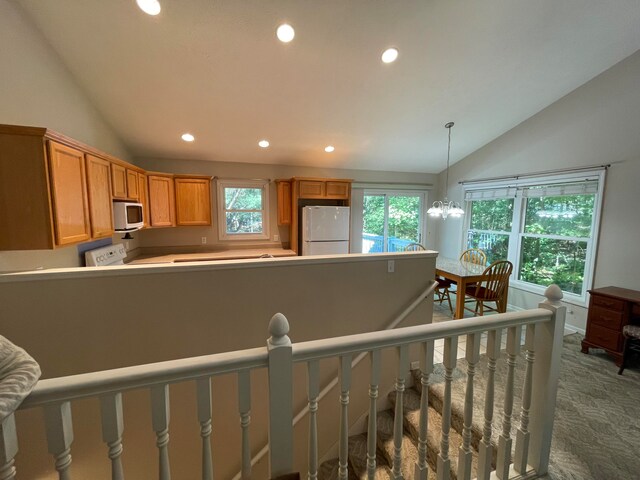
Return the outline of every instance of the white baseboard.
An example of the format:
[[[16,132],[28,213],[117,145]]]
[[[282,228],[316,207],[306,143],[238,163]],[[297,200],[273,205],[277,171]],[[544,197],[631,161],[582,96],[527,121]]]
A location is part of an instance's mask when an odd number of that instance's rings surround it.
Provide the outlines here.
[[[577,333],[584,335],[586,335],[586,333],[584,329],[568,324],[565,323],[565,336],[570,334]]]

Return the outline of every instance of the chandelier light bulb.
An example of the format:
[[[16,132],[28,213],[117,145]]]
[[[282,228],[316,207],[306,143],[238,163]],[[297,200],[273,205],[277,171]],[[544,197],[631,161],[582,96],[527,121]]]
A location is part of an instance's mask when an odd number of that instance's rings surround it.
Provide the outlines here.
[[[448,217],[458,218],[464,215],[464,211],[461,207],[459,203],[447,200],[449,173],[450,154],[451,134],[451,129],[454,125],[454,122],[448,122],[445,126],[448,130],[448,143],[447,164],[446,171],[445,194],[444,201],[435,201],[430,209],[428,209],[427,214],[433,217],[442,217],[444,221]]]

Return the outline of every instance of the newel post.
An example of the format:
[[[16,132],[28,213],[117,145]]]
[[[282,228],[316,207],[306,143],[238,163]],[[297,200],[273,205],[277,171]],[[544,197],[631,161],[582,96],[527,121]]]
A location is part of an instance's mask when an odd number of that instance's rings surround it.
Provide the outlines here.
[[[293,369],[292,358],[292,347],[290,339],[287,335],[289,331],[289,324],[285,316],[277,312],[271,319],[269,325],[270,337],[267,342],[268,352],[269,408],[269,461],[270,477],[272,478],[291,473],[293,468],[293,440],[292,373]]]
[[[530,416],[530,443],[529,462],[539,475],[547,473],[550,453],[559,376],[560,371],[566,311],[566,307],[560,302],[563,297],[562,290],[554,284],[548,287],[545,292],[546,300],[538,305],[541,308],[549,310],[553,313],[551,320],[537,325],[535,340],[535,363],[533,369],[533,383]]]

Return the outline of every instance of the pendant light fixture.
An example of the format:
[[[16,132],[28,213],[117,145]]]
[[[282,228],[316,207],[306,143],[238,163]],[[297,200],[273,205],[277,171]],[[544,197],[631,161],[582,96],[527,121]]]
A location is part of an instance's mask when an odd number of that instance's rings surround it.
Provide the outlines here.
[[[456,218],[458,218],[465,214],[459,203],[453,201],[449,202],[447,197],[448,191],[449,170],[451,137],[451,129],[454,125],[454,122],[448,122],[445,126],[448,130],[448,147],[447,158],[446,177],[444,201],[435,201],[432,206],[427,212],[430,216],[437,217],[441,216],[444,220],[449,216]]]

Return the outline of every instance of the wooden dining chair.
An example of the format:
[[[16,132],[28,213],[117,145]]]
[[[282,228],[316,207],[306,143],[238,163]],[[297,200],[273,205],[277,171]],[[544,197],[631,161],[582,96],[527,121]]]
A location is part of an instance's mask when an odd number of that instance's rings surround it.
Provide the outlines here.
[[[465,303],[476,302],[475,309],[468,308],[465,304],[465,309],[473,312],[477,315],[483,316],[485,310],[496,311],[502,313],[506,312],[506,305],[505,296],[507,292],[509,277],[513,269],[513,264],[505,260],[494,262],[485,269],[482,275],[482,279],[475,284],[467,287],[464,293],[464,299]],[[489,302],[495,302],[495,309],[485,304]]]
[[[447,300],[451,312],[453,315],[453,310],[450,296],[450,292],[449,288],[452,286],[452,282],[446,279],[437,277],[436,280],[438,284],[435,291],[437,297],[435,300],[442,304],[444,300]],[[419,243],[411,243],[405,247],[404,251],[422,251],[427,249],[421,244]]]
[[[473,264],[485,266],[487,262],[487,258],[486,254],[483,250],[476,248],[471,248],[473,249],[468,249],[461,253],[459,260],[465,262],[473,263]]]

